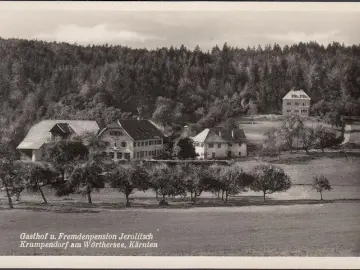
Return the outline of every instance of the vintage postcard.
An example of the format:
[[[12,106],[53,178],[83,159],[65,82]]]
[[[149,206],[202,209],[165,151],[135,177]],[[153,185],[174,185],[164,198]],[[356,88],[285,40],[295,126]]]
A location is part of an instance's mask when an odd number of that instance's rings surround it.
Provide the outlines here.
[[[242,267],[289,267],[295,261],[296,267],[360,267],[360,65],[360,3],[243,3],[97,2],[1,2],[0,7],[0,251],[6,266],[23,264],[27,267],[48,267],[44,263],[59,262],[59,267],[171,267],[177,262],[179,267]],[[310,257],[313,264],[306,266],[303,262]]]

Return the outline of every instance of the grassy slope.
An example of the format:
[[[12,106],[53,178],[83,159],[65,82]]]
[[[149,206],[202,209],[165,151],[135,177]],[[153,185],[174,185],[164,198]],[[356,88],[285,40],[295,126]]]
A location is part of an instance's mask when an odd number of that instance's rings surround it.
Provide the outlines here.
[[[206,255],[271,256],[356,256],[360,255],[359,251],[360,235],[358,203],[333,203],[333,204],[298,206],[274,206],[270,208],[265,206],[234,208],[207,208],[183,210],[156,209],[146,210],[102,211],[98,213],[63,213],[39,212],[15,210],[11,211],[1,211],[0,228],[2,232],[0,236],[0,255],[7,255],[110,255]],[[24,232],[74,233],[93,233],[97,234],[110,233],[116,234],[141,232],[154,234],[159,247],[155,249],[70,249],[66,250],[54,249],[35,249],[19,247],[19,235]]]

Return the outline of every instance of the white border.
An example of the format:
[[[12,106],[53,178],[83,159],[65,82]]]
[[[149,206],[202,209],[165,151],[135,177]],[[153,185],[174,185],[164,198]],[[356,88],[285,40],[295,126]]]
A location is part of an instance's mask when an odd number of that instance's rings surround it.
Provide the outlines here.
[[[0,10],[23,10],[27,11],[34,10],[66,10],[89,11],[161,11],[251,11],[321,11],[328,12],[332,11],[355,12],[360,12],[360,2],[349,2],[345,3],[337,2],[313,2],[309,3],[293,2],[284,3],[282,2],[201,2],[148,2],[144,1],[138,2],[132,2],[128,1],[120,2],[79,2],[75,1],[71,2],[55,2],[19,1],[13,2],[0,2]]]
[[[360,257],[288,257],[206,257],[194,256],[190,257],[186,256],[174,257],[160,256],[162,257],[140,256],[41,256],[29,256],[25,257],[19,256],[5,257],[1,258],[1,267],[12,268],[26,267],[27,268],[43,268],[47,269],[56,268],[143,268],[151,269],[172,268],[177,269],[186,268],[190,269],[205,268],[211,268],[234,269],[238,268],[253,269],[263,268],[270,269],[314,269],[318,268],[323,269],[360,269]]]
[[[196,256],[188,257],[183,256],[179,257],[123,256],[12,256],[2,256],[0,266],[8,268],[77,268],[158,268],[187,268],[191,269],[202,268],[225,268],[229,269],[240,268],[252,269],[256,268],[301,269],[334,269],[338,268],[347,269],[360,269],[360,257],[209,257]],[[114,2],[0,2],[0,10],[5,11],[17,10],[28,11],[45,10],[106,11],[201,11],[297,11],[306,12],[310,11],[337,12],[360,12],[360,3],[305,3],[293,2],[289,3],[277,2],[208,2]]]

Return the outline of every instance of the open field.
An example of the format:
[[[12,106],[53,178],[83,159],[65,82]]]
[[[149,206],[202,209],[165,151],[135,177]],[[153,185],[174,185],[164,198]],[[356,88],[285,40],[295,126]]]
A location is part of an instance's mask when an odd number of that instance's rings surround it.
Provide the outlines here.
[[[281,121],[283,117],[281,115],[277,116],[278,115],[272,115],[268,116],[264,115],[265,116],[258,116],[254,118],[254,122],[252,123],[251,117],[247,116],[243,116],[237,119],[240,128],[244,130],[246,136],[249,141],[257,144],[263,142],[266,138],[265,133],[273,128],[277,128],[281,126]],[[315,127],[320,124],[331,129],[331,125],[327,124],[328,123],[319,122],[315,119],[309,117],[304,121],[304,125],[308,127]],[[337,136],[341,136],[341,131],[338,127],[336,130]]]
[[[359,203],[348,202],[327,204],[280,206],[257,206],[229,208],[160,209],[103,210],[95,213],[59,213],[36,211],[10,210],[1,211],[0,228],[2,232],[0,236],[0,255],[193,255],[282,256],[360,256],[360,248]],[[19,235],[24,232],[31,233],[40,232],[54,233],[57,237],[60,232],[67,234],[101,234],[108,233],[112,234],[131,233],[153,233],[155,238],[151,241],[158,244],[157,248],[129,248],[124,249],[114,248],[69,248],[65,250],[58,248],[41,249],[37,248],[19,248],[20,242]]]

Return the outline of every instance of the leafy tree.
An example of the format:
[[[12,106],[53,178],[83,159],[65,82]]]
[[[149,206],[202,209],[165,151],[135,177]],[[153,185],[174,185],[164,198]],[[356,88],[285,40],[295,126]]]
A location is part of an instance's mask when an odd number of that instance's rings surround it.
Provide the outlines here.
[[[113,168],[108,174],[110,181],[110,187],[116,189],[124,194],[126,198],[126,207],[130,207],[130,200],[129,196],[133,193],[135,189],[145,191],[149,188],[150,184],[147,170],[146,170],[142,164],[129,163],[131,164],[127,164],[121,165],[116,164]]]
[[[44,160],[52,164],[56,169],[60,171],[62,181],[65,181],[65,174],[67,170],[71,170],[72,166],[73,166],[75,161],[79,161],[86,160],[88,153],[87,147],[83,145],[81,141],[60,140],[62,141],[52,142],[44,146]]]
[[[253,180],[253,177],[242,170],[243,169],[236,165],[232,165],[234,166],[227,167],[223,167],[220,173],[220,180],[222,187],[222,188],[225,193],[225,202],[229,201],[228,200],[229,195],[235,195],[241,192],[247,191],[248,187],[252,184]]]
[[[57,195],[60,196],[68,195],[72,193],[79,193],[88,198],[88,203],[91,204],[92,202],[91,194],[94,190],[99,191],[104,185],[104,178],[101,177],[101,173],[103,172],[102,168],[95,160],[89,160],[76,164],[73,169],[69,180],[63,184],[62,188],[58,189]]]
[[[181,175],[179,176],[181,177],[183,182],[186,189],[186,191],[190,192],[190,198],[194,203],[195,205],[196,201],[196,198],[200,196],[203,191],[206,190],[209,184],[209,177],[210,177],[207,169],[202,166],[200,166],[184,164],[185,165],[178,165],[178,168],[177,168]]]
[[[31,163],[29,164],[21,164],[25,167],[24,174],[25,174],[23,186],[28,190],[32,192],[40,192],[40,193],[45,204],[48,203],[46,198],[42,189],[45,186],[50,186],[55,184],[56,178],[56,171],[49,165],[45,163]]]
[[[262,164],[256,166],[253,171],[254,180],[250,188],[255,191],[259,191],[263,192],[263,196],[264,202],[266,194],[271,194],[275,192],[282,192],[288,190],[291,186],[291,180],[289,176],[285,173],[283,169],[277,167],[271,164],[266,165]]]
[[[3,190],[4,188],[8,199],[8,203],[10,208],[14,208],[12,200],[12,190],[18,185],[16,185],[19,179],[21,167],[17,166],[15,166],[14,161],[15,157],[14,156],[14,151],[8,146],[10,145],[5,142],[0,142],[0,177]]]
[[[256,103],[252,100],[251,99],[248,105],[248,114],[251,115],[252,123],[253,125],[254,123],[254,116],[258,113],[258,109]]]
[[[303,148],[308,154],[310,149],[315,145],[316,141],[316,133],[314,129],[312,128],[304,128],[300,130],[299,135],[300,138],[302,143]]]
[[[325,176],[321,175],[320,176],[316,176],[313,178],[313,182],[312,187],[314,189],[318,192],[320,193],[321,199],[322,201],[323,199],[322,192],[325,191],[330,191],[332,188],[329,181]]]
[[[335,133],[331,130],[328,129],[323,126],[320,126],[316,129],[315,134],[315,135],[317,139],[317,144],[320,149],[321,149],[323,153],[325,149],[326,148],[330,147],[336,144],[336,137]]]
[[[280,135],[284,140],[289,148],[291,153],[292,153],[293,145],[295,138],[299,136],[299,133],[303,126],[303,123],[299,117],[300,116],[294,115],[289,115],[283,121],[280,128],[278,129]]]
[[[273,128],[271,129],[265,133],[266,138],[267,137],[262,147],[262,152],[266,154],[271,154],[276,153],[274,154],[280,155],[281,154],[281,150],[283,143],[283,141],[280,135],[279,134],[279,130],[275,128]]]
[[[175,143],[174,148],[174,155],[180,159],[192,159],[196,157],[197,156],[197,152],[196,154],[194,143],[192,139],[188,137],[184,137],[186,138],[181,138]]]

